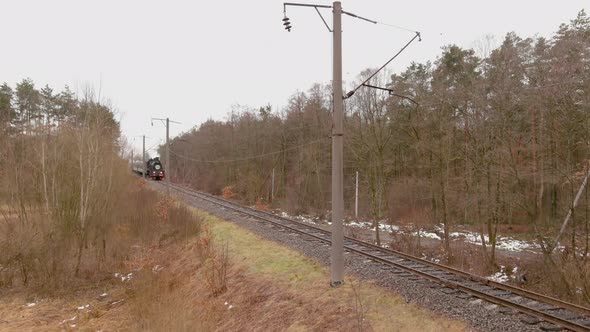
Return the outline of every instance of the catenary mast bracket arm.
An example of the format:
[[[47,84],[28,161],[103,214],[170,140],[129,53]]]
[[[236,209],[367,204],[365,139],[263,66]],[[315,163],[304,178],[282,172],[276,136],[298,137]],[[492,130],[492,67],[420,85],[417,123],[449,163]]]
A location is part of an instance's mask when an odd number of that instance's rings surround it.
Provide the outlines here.
[[[287,5],[288,6],[296,6],[305,7],[324,8],[332,8],[332,6],[324,5],[307,4],[301,3],[295,3],[285,2],[284,5],[285,9]]]
[[[151,120],[158,120],[164,122],[162,121],[166,121],[166,119],[164,118],[151,118]],[[181,124],[183,123],[175,121],[171,120],[167,120],[171,123]]]
[[[376,75],[383,69],[391,62],[395,59],[411,44],[417,39],[421,42],[421,36],[420,32],[415,32],[415,33],[414,37],[401,48],[397,53],[378,69],[361,83],[355,88],[347,93],[343,98],[343,99],[347,99],[351,97],[358,89],[366,84]]]
[[[329,32],[333,32],[331,28],[330,28],[328,24],[323,17],[317,7],[315,9],[318,14],[322,20]]]
[[[284,5],[284,13],[286,13],[286,7],[288,6],[309,7],[313,7],[316,11],[329,31],[329,32],[333,32],[319,11],[318,8],[333,8],[332,6],[311,4],[297,3],[286,2],[282,5]],[[374,24],[378,24],[378,22],[343,10],[341,10],[341,13],[345,14],[352,17],[369,22]]]
[[[413,99],[409,97],[395,93],[394,90],[387,88],[375,86],[369,84],[363,83],[362,86],[375,89],[386,91],[388,92],[390,96],[394,96],[400,98],[408,100],[418,106],[420,104]]]
[[[342,10],[342,14],[343,13],[349,16],[363,20],[374,24],[375,24],[379,23],[373,20],[368,19],[346,11]]]
[[[284,16],[285,14],[283,21],[287,22],[283,24],[287,27],[284,28],[289,31],[290,31],[291,27],[289,23],[289,20],[286,15],[286,10],[287,6],[306,7],[311,7],[315,9],[318,14],[325,25],[329,32],[333,32],[333,30],[331,29],[326,21],[318,9],[319,8],[333,8],[332,6],[324,5],[311,4],[297,3],[285,2],[284,4],[283,2],[284,10]]]

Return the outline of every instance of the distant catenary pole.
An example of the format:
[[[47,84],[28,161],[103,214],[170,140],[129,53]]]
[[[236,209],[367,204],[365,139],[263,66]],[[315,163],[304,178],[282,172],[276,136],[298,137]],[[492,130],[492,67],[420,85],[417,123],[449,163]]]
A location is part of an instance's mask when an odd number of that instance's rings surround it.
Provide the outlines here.
[[[358,218],[358,204],[359,198],[358,200],[359,190],[359,173],[360,172],[356,171],[355,188],[355,218]]]
[[[142,166],[143,172],[142,176],[145,177],[146,177],[147,170],[146,166],[145,153],[145,135],[143,135],[143,139],[142,156]]]
[[[275,168],[272,169],[271,187],[271,202],[275,201],[274,200],[274,195],[275,177]]]
[[[168,174],[165,174],[165,181],[167,185],[167,194],[170,195],[170,178],[171,174],[170,159],[170,154],[169,133],[169,118],[166,118],[166,164],[165,166]]]

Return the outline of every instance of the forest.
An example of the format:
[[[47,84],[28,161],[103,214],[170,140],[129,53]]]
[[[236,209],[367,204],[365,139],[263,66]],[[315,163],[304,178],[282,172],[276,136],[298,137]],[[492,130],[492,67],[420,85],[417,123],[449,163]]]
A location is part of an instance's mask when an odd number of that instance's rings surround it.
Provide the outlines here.
[[[108,103],[102,102],[89,88],[79,97],[66,86],[60,93],[47,86],[38,90],[31,79],[24,79],[13,88],[5,83],[0,86],[0,165],[3,175],[0,179],[0,288],[15,285],[32,285],[48,290],[60,289],[76,277],[86,276],[91,270],[94,275],[106,270],[113,261],[121,261],[127,251],[120,248],[112,232],[124,220],[121,197],[129,191],[131,180],[126,163],[121,157],[121,135],[115,112]]]
[[[369,84],[393,89],[395,95],[363,87],[345,101],[345,203],[348,217],[354,215],[355,173],[360,175],[360,218],[373,222],[376,243],[381,244],[380,224],[409,225],[416,230],[435,229],[440,233],[442,251],[449,265],[460,259],[450,234],[459,227],[468,227],[479,233],[481,256],[490,270],[497,269],[497,235],[519,232],[539,245],[542,252],[538,270],[547,272],[548,283],[567,297],[590,303],[590,197],[586,185],[590,168],[590,18],[583,10],[571,22],[562,24],[551,38],[523,37],[509,32],[498,45],[487,37],[470,49],[448,44],[433,62],[413,63],[402,72],[379,74]],[[126,192],[125,158],[130,154],[111,106],[100,101],[90,90],[78,96],[67,87],[56,93],[49,85],[40,89],[28,78],[11,87],[5,83],[0,86],[0,168],[6,176],[0,177],[0,203],[8,205],[12,214],[2,220],[18,220],[17,224],[3,223],[2,266],[17,266],[25,282],[33,273],[59,275],[59,255],[76,258],[62,269],[78,275],[85,251],[93,251],[98,265],[105,263],[111,226],[105,221],[132,218],[113,214]],[[311,214],[327,218],[330,210],[331,144],[331,86],[317,83],[306,91],[293,94],[283,108],[234,106],[224,120],[210,120],[172,139],[167,173],[171,181],[186,184],[205,191],[295,214]],[[345,93],[373,72],[368,69],[359,74],[355,82],[346,82]],[[52,254],[47,266],[39,266],[38,256]],[[165,145],[158,152],[165,156]],[[38,248],[29,244],[43,242]]]
[[[376,233],[376,243],[380,243],[379,224],[408,224],[418,229],[435,227],[440,230],[441,244],[449,263],[455,259],[450,233],[458,226],[469,226],[480,234],[481,254],[489,267],[497,266],[496,239],[499,233],[521,230],[538,244],[543,252],[542,267],[552,272],[555,283],[567,294],[590,299],[589,263],[590,253],[590,210],[588,190],[584,190],[590,166],[590,17],[582,10],[571,22],[562,24],[552,37],[523,37],[510,32],[498,44],[485,37],[473,50],[449,44],[433,62],[412,64],[400,73],[381,74],[370,80],[371,85],[391,88],[396,95],[374,89],[362,88],[345,101],[345,202],[348,216],[353,215],[355,172],[360,174],[360,215],[373,223]],[[171,140],[169,174],[174,181],[217,194],[225,193],[249,204],[264,204],[296,214],[305,213],[326,217],[330,210],[331,87],[318,83],[306,91],[293,94],[283,108],[234,106],[224,120],[210,120]],[[373,73],[368,69],[359,74],[356,82],[347,82],[344,93]],[[165,154],[164,145],[158,152]]]

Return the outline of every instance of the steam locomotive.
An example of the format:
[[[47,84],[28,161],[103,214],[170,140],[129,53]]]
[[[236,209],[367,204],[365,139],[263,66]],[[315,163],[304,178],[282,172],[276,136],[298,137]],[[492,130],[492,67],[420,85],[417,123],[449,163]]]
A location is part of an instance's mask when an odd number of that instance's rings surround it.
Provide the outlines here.
[[[160,180],[164,179],[165,175],[165,173],[162,165],[160,161],[159,157],[149,159],[146,163],[146,171],[145,178],[150,177],[154,180]]]
[[[165,172],[162,164],[158,156],[150,159],[144,164],[140,161],[134,162],[132,169],[135,173],[146,178],[151,178],[154,180],[162,180],[165,176]]]

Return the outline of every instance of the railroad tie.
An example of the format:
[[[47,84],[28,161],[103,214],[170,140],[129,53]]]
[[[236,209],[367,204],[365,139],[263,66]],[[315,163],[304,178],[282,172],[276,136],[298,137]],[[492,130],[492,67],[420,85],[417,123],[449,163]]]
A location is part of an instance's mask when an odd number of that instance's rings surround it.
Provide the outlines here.
[[[461,294],[456,295],[457,298],[464,299],[470,299],[474,297],[470,294],[463,292],[459,293]]]
[[[550,323],[544,322],[539,327],[541,330],[546,331],[561,331],[564,329],[561,327]]]
[[[588,326],[586,327],[590,328],[590,318],[587,318],[585,319],[580,320],[577,322],[581,325]]]
[[[507,291],[499,289],[496,289],[489,292],[487,293],[489,294],[497,297],[506,296],[513,294],[512,292]]]
[[[520,318],[520,321],[530,325],[535,325],[541,322],[542,320],[536,317],[528,315],[524,315],[526,316]]]
[[[454,294],[460,292],[459,290],[451,288],[443,288],[442,291],[443,293],[448,294]]]

